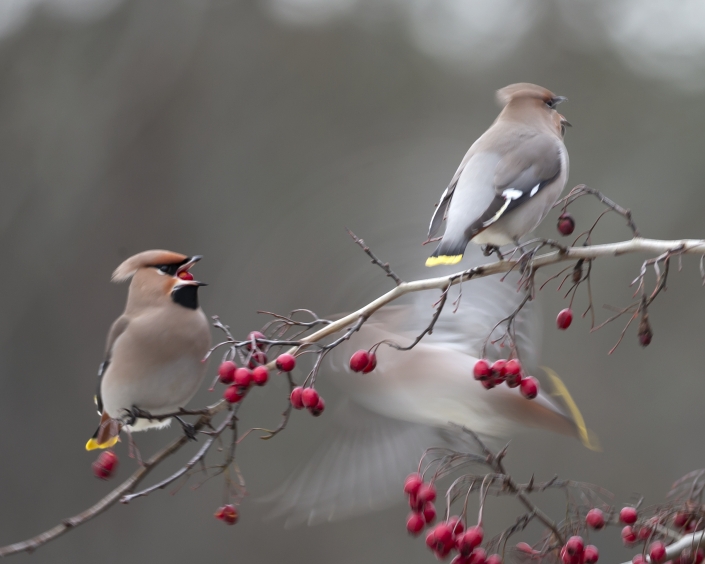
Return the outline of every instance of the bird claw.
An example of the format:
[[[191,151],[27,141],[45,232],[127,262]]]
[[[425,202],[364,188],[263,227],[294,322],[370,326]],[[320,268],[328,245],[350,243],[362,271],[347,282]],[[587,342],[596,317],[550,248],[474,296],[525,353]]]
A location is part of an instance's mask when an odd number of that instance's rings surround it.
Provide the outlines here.
[[[500,247],[488,244],[482,247],[483,255],[488,257],[496,253],[500,261],[505,259],[500,250]]]

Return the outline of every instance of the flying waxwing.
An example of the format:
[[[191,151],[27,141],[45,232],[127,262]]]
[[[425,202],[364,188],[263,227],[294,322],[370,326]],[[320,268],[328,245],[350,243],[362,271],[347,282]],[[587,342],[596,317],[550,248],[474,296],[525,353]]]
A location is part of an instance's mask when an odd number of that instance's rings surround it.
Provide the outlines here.
[[[202,257],[196,256],[191,257],[163,250],[152,250],[140,253],[124,261],[114,272],[112,278],[113,282],[122,282],[131,278],[125,311],[113,324],[108,334],[105,358],[99,369],[99,388],[95,399],[101,419],[99,427],[86,446],[87,450],[112,447],[117,441],[121,428],[125,426],[129,432],[168,426],[170,419],[160,421],[134,417],[134,407],[155,416],[171,413],[185,406],[197,391],[205,374],[206,366],[204,358],[211,344],[209,324],[198,303],[198,288],[204,284],[194,280],[188,270]]]
[[[503,109],[493,124],[470,148],[443,194],[431,220],[428,238],[434,237],[444,219],[448,219],[445,232],[438,247],[426,262],[426,266],[454,264],[461,260],[466,247],[470,241],[496,249],[504,245],[518,242],[519,238],[536,228],[560,196],[568,177],[568,154],[562,139],[568,122],[554,108],[565,99],[540,86],[527,83],[508,85],[497,92],[497,99]]]
[[[465,451],[470,448],[458,425],[471,429],[494,447],[532,427],[578,438],[593,449],[597,441],[587,429],[578,409],[561,381],[551,376],[561,402],[556,402],[542,389],[534,400],[525,399],[518,389],[502,385],[487,391],[473,376],[473,368],[493,327],[516,309],[524,296],[516,290],[517,277],[511,274],[502,282],[496,277],[473,280],[465,288],[456,313],[448,305],[442,312],[432,332],[411,350],[401,351],[383,345],[377,350],[378,366],[368,374],[350,372],[348,359],[356,349],[366,349],[383,340],[391,340],[403,346],[407,345],[429,325],[434,296],[427,292],[416,293],[406,305],[386,307],[373,314],[355,335],[329,353],[331,368],[319,376],[322,382],[331,379],[341,388],[346,398],[329,417],[327,434],[305,466],[265,500],[275,504],[273,516],[286,516],[287,524],[316,523],[350,517],[390,505],[403,499],[400,493],[404,477],[415,470],[426,448],[450,446]],[[526,372],[536,374],[540,330],[533,302],[528,302],[516,319],[516,343]],[[508,348],[491,343],[504,333],[497,329],[489,340],[486,354],[492,360],[506,356]]]

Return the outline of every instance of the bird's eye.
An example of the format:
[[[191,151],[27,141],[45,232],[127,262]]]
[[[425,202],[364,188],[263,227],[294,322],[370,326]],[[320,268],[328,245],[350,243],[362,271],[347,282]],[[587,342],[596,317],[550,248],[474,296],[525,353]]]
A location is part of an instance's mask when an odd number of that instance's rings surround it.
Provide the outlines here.
[[[156,265],[157,270],[162,274],[166,274],[171,276],[175,276],[178,269],[178,265]]]

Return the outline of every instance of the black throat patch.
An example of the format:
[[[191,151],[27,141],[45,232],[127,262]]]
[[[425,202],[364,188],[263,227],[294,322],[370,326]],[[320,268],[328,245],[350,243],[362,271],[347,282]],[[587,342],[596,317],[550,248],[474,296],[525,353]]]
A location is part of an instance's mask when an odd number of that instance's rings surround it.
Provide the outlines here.
[[[177,287],[171,294],[173,301],[177,304],[189,309],[195,310],[199,307],[197,291],[198,293],[198,286],[189,284]]]

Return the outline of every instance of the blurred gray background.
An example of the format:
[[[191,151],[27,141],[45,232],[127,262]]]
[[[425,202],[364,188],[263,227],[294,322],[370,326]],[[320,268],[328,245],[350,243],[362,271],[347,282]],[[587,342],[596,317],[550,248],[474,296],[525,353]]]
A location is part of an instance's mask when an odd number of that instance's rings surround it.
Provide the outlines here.
[[[126,288],[109,284],[110,272],[128,255],[153,247],[206,256],[195,272],[210,285],[201,292],[205,312],[220,315],[240,337],[263,324],[257,308],[280,312],[303,306],[325,315],[356,307],[392,286],[349,240],[343,227],[349,226],[408,279],[432,274],[420,267],[431,248],[421,246],[433,206],[471,142],[489,126],[497,112],[492,91],[513,82],[533,81],[571,99],[561,110],[574,125],[565,139],[572,159],[569,186],[586,182],[631,208],[644,235],[657,238],[704,237],[705,3],[699,0],[485,0],[4,0],[0,5],[0,157],[3,315],[0,319],[0,544],[29,537],[86,508],[117,484],[95,480],[84,445],[97,423],[92,398],[106,331],[123,306]],[[674,479],[705,464],[702,442],[702,338],[705,304],[695,258],[687,258],[651,311],[655,336],[651,348],[639,349],[633,328],[615,354],[607,355],[623,327],[620,323],[590,335],[588,321],[577,319],[568,332],[555,331],[554,316],[564,303],[551,285],[540,296],[545,323],[542,359],[562,376],[605,449],[597,454],[566,438],[537,433],[513,441],[507,463],[518,478],[559,476],[601,484],[623,503],[642,493],[650,504],[662,500]],[[241,446],[238,459],[249,489],[239,525],[230,528],[211,518],[222,497],[222,481],[213,480],[196,491],[162,492],[119,507],[20,560],[38,562],[336,562],[432,562],[430,551],[406,534],[404,501],[390,510],[338,523],[287,530],[281,520],[264,521],[268,508],[257,502],[310,455],[327,425],[297,412],[287,431],[272,441],[247,440]],[[593,277],[596,306],[629,304],[631,281],[644,257],[599,261]],[[282,381],[257,392],[243,411],[243,425],[275,425],[285,401]],[[496,533],[522,511],[511,502],[488,505],[488,526]],[[616,529],[597,535],[604,562],[627,558]],[[595,240],[617,240],[630,236],[620,217],[607,217]],[[139,445],[146,454],[180,430],[139,435]],[[573,208],[580,228],[589,225],[600,207],[587,201]],[[135,469],[123,442],[118,480]],[[562,497],[548,495],[545,504],[560,518]],[[555,237],[555,211],[538,233]],[[334,406],[337,397],[323,377],[319,386]],[[204,390],[192,405],[214,400]],[[172,463],[173,468],[191,455],[184,450]],[[587,303],[581,292],[575,310]]]

